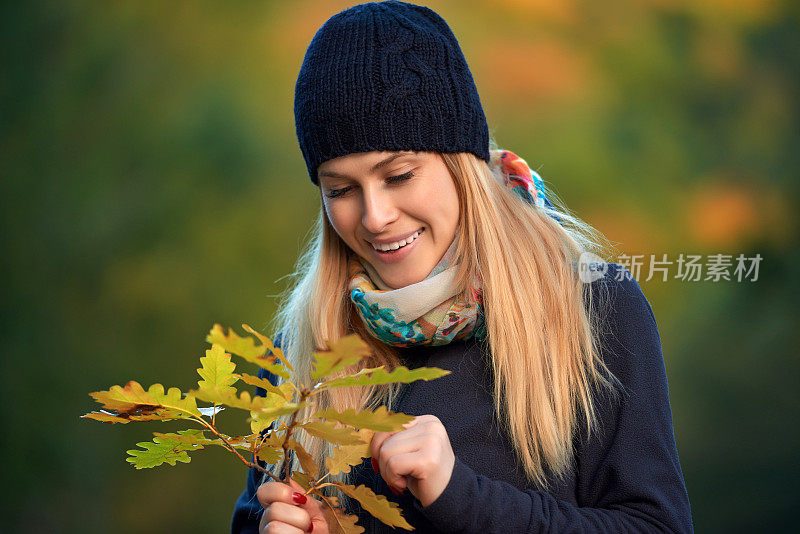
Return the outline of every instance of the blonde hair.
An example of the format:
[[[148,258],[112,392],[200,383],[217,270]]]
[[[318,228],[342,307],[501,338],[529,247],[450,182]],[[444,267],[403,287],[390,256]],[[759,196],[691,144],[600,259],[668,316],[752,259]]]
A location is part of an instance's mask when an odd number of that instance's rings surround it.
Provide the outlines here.
[[[602,256],[608,245],[600,233],[570,213],[563,203],[548,190],[551,207],[533,208],[505,186],[502,171],[469,153],[440,154],[452,176],[460,199],[459,241],[455,259],[459,266],[456,282],[466,298],[470,298],[470,285],[476,276],[482,286],[487,334],[482,347],[490,357],[493,371],[495,411],[500,426],[513,443],[515,456],[531,484],[546,491],[552,479],[563,479],[572,468],[573,441],[584,424],[587,437],[598,428],[595,393],[601,388],[615,394],[619,384],[600,359],[598,338],[601,314],[590,287],[579,279],[576,266],[582,251]],[[384,365],[391,370],[400,364],[398,351],[370,336],[348,297],[346,264],[350,251],[336,233],[321,208],[308,245],[300,257],[295,270],[296,283],[286,292],[273,323],[274,331],[282,331],[282,348],[295,367],[297,380],[310,382],[311,352],[324,348],[325,340],[334,340],[355,331],[374,349],[370,357],[345,372]],[[364,409],[392,403],[400,387],[395,384],[330,389],[317,397],[319,407]],[[299,430],[295,437],[320,464],[323,455],[331,455],[330,445]],[[347,475],[340,474],[327,479],[347,481]],[[300,469],[295,457],[290,469]],[[328,487],[327,494],[342,496]],[[273,472],[280,477],[278,464]]]

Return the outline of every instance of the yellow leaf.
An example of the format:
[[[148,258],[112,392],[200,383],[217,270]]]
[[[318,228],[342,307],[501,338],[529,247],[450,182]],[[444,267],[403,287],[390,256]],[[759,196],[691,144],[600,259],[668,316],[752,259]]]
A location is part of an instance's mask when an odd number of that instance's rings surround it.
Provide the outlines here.
[[[370,445],[372,437],[374,433],[368,429],[363,429],[357,432],[362,442],[354,445],[341,445],[335,448],[332,456],[325,459],[325,465],[331,475],[335,475],[339,473],[350,473],[351,466],[361,464],[363,458],[370,457]]]
[[[286,446],[295,451],[302,467],[305,473],[314,478],[318,475],[319,467],[311,455],[296,441],[292,438],[289,438]]]
[[[293,367],[283,353],[282,349],[275,347],[272,341],[267,337],[259,333],[247,324],[242,324],[242,326],[245,330],[259,338],[264,346],[266,346],[267,350],[276,356],[290,371],[294,371]]]
[[[282,396],[271,393],[267,393],[266,397],[257,396],[251,397],[248,391],[241,392],[238,397],[234,388],[222,392],[203,390],[196,390],[189,392],[195,395],[200,400],[217,404],[223,404],[228,407],[241,409],[251,411],[257,411],[260,413],[265,410],[281,406],[287,403]]]
[[[329,527],[329,534],[361,534],[365,532],[364,528],[356,524],[359,516],[346,514],[340,508],[333,508],[325,507],[324,511]]]
[[[369,346],[356,334],[351,334],[333,342],[329,343],[329,350],[316,352],[314,353],[315,363],[315,369],[311,376],[315,380],[325,377],[342,369],[359,362],[370,353]]]
[[[287,401],[292,399],[294,392],[293,387],[288,383],[283,383],[278,386],[273,385],[268,379],[260,378],[259,377],[247,374],[236,375],[244,383],[261,388],[267,391],[281,396],[287,400]]]
[[[165,394],[163,385],[159,384],[153,384],[148,390],[148,395],[155,400],[159,405],[193,415],[198,417],[202,416],[197,408],[195,396],[189,392],[184,399],[181,392],[177,387],[170,388]]]
[[[262,406],[256,405],[252,411],[257,419],[264,420],[268,419],[271,421],[282,415],[288,415],[300,410],[308,405],[308,403],[305,402],[301,403],[286,403],[275,406],[266,405]],[[260,399],[263,397],[255,397],[254,403]]]
[[[89,395],[102,404],[105,409],[120,412],[128,412],[142,406],[153,406],[157,404],[155,400],[151,397],[147,393],[138,382],[130,381],[123,387],[116,385],[112,386],[109,390],[105,391],[92,392]]]
[[[303,489],[308,490],[311,486],[309,478],[307,474],[300,471],[292,471],[291,478],[295,480]]]
[[[382,368],[364,369],[355,374],[333,378],[317,386],[317,388],[368,385],[373,385],[392,383],[409,383],[418,380],[424,380],[429,381],[450,374],[450,371],[429,367],[422,367],[412,370],[404,366],[400,366],[389,372]]]
[[[222,399],[228,397],[232,393],[235,397],[236,390],[232,385],[238,378],[233,373],[235,365],[231,360],[231,356],[225,352],[221,345],[214,344],[211,349],[206,350],[206,356],[200,358],[202,367],[196,370],[203,380],[198,381],[198,391],[204,391],[204,400],[218,404],[222,403],[222,401],[210,400],[216,398]]]
[[[290,374],[291,366],[286,367],[276,362],[276,355],[272,353],[268,355],[266,353],[269,347],[266,345],[256,345],[253,338],[243,338],[239,336],[232,329],[228,328],[228,333],[226,336],[220,324],[215,324],[206,339],[209,343],[221,345],[225,351],[236,355],[269,371],[278,376],[280,376],[286,380],[290,380]],[[269,345],[271,348],[272,344],[270,341]]]
[[[330,408],[316,413],[313,418],[321,418],[332,419],[357,428],[368,428],[377,431],[389,432],[403,429],[403,425],[413,420],[415,416],[408,415],[400,413],[389,412],[385,406],[380,406],[374,412],[367,409],[357,412],[352,409],[348,409],[343,412],[338,412]]]
[[[410,531],[415,529],[403,518],[399,505],[387,499],[382,495],[377,495],[370,489],[364,485],[360,485],[357,487],[337,482],[332,483],[342,491],[342,492],[355,499],[360,503],[363,509],[386,524],[393,527],[400,527]]]
[[[207,336],[206,341],[212,344],[220,344],[225,351],[241,357],[249,361],[263,357],[266,351],[266,347],[262,346],[256,346],[255,341],[250,337],[240,337],[233,329],[229,328],[226,336],[221,325],[215,324]]]
[[[168,418],[186,418],[190,416],[202,416],[197,408],[194,396],[189,395],[184,399],[178,388],[171,388],[165,395],[164,388],[161,384],[154,384],[145,392],[140,384],[134,381],[129,381],[124,388],[117,385],[113,386],[107,391],[89,393],[95,400],[102,404],[104,409],[116,412],[116,416],[128,418],[132,420],[154,420],[150,418],[133,419],[132,416],[147,416],[157,413],[164,415],[163,409],[170,409],[176,417]],[[166,419],[166,417],[159,417],[156,419]]]
[[[336,427],[334,423],[327,421],[314,420],[300,425],[305,431],[314,436],[322,438],[333,443],[349,445],[360,444],[362,443],[360,436],[350,428],[346,428]]]
[[[273,447],[269,446],[262,446],[258,451],[256,455],[259,459],[267,464],[275,464],[283,458],[283,451],[281,447],[277,449]]]
[[[113,424],[117,423],[121,424],[125,424],[132,421],[168,421],[176,419],[188,418],[189,416],[180,412],[163,408],[155,408],[144,406],[140,406],[139,412],[132,412],[114,413],[101,410],[88,413],[79,417]]]
[[[264,461],[268,464],[276,464],[283,456],[283,451],[282,446],[283,440],[283,436],[279,436],[275,431],[271,431],[268,438],[264,439],[257,452],[258,458]]]

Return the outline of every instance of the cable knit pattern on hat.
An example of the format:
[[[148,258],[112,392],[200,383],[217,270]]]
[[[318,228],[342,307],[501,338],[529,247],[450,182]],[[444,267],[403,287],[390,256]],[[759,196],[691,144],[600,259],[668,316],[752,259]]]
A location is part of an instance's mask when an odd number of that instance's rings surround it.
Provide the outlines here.
[[[312,182],[318,185],[317,168],[324,161],[356,152],[400,150],[435,151],[447,153],[470,152],[489,162],[489,137],[486,119],[473,78],[456,38],[445,21],[427,7],[391,0],[356,5],[333,16],[319,29],[308,48],[297,79],[294,106],[297,136]]]

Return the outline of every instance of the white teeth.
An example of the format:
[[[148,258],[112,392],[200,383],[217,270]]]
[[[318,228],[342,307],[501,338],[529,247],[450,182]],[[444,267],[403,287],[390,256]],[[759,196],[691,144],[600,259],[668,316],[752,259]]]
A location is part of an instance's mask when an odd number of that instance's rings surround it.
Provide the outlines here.
[[[421,231],[418,230],[411,236],[403,240],[388,244],[373,244],[373,248],[377,250],[384,251],[396,250],[412,242],[420,235]]]

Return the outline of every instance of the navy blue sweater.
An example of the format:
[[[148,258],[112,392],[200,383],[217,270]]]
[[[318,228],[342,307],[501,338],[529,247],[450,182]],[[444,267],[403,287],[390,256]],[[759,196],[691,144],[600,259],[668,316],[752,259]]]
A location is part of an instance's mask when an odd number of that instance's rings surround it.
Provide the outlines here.
[[[593,296],[602,301],[601,357],[626,390],[618,401],[599,396],[597,407],[602,429],[588,440],[581,434],[575,437],[574,471],[561,482],[553,479],[550,492],[538,491],[525,481],[523,472],[513,460],[512,443],[499,431],[492,400],[492,373],[489,360],[475,341],[457,342],[442,346],[401,349],[403,363],[409,367],[432,366],[450,370],[451,374],[430,382],[420,381],[405,385],[391,409],[413,415],[434,414],[446,428],[456,459],[451,479],[442,494],[426,508],[406,490],[400,497],[393,494],[380,476],[373,471],[368,460],[353,468],[354,484],[364,484],[401,506],[404,517],[420,532],[458,532],[463,534],[573,532],[693,532],[690,507],[675,443],[664,362],[655,317],[637,282],[621,266],[611,263],[605,277],[592,283]],[[262,509],[255,496],[261,474],[251,469],[247,478],[247,487],[236,503],[232,524],[232,533],[256,533]],[[398,532],[367,514],[354,500],[350,513],[357,513],[367,533]],[[262,374],[277,383],[276,376]]]

